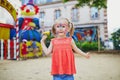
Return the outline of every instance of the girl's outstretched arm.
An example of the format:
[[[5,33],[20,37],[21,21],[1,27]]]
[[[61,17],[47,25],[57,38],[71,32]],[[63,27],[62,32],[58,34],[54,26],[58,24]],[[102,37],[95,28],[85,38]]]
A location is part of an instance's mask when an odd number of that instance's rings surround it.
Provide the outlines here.
[[[91,57],[90,56],[89,53],[86,53],[79,49],[76,45],[73,39],[72,40],[71,44],[73,49],[76,53],[82,54],[81,55],[86,57],[87,58]]]
[[[46,55],[50,54],[52,51],[52,43],[50,41],[50,44],[48,48],[46,47],[45,42],[45,41],[47,37],[47,35],[43,35],[42,40],[41,38],[41,42],[42,48],[43,50]]]

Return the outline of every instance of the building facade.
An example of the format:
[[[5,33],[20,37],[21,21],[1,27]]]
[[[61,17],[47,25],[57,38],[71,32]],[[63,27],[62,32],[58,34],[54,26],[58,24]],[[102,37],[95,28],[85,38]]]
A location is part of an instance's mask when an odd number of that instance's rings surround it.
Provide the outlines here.
[[[75,5],[77,2],[78,1],[72,0],[66,3],[62,3],[62,1],[60,0],[34,0],[34,4],[37,4],[38,5],[40,9],[39,16],[41,23],[41,29],[45,31],[47,31],[51,29],[52,25],[53,25],[55,20],[60,17],[64,17],[69,19],[74,25],[74,27],[77,31],[81,31],[81,33],[89,30],[93,30],[92,33],[96,34],[91,37],[94,37],[95,39],[96,35],[98,39],[98,35],[101,41],[105,41],[108,40],[108,36],[107,19],[107,11],[106,9],[102,9],[98,10],[98,9],[93,7],[91,8],[87,6],[76,8]]]

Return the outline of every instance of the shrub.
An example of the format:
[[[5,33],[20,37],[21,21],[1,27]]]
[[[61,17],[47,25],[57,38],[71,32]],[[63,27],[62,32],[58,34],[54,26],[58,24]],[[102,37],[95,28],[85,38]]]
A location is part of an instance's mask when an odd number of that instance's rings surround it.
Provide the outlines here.
[[[80,42],[75,42],[77,47],[84,51],[85,51],[98,50],[98,43],[96,42],[90,42],[84,41],[86,42],[82,42],[78,41]]]
[[[119,28],[116,32],[112,33],[112,37],[115,49],[118,50],[120,50],[120,30]]]

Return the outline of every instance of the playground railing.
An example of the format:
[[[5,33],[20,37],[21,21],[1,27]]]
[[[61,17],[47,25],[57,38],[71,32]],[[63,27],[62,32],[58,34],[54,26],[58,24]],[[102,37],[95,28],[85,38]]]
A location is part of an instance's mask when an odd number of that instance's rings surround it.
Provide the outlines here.
[[[11,59],[15,59],[16,61],[18,54],[17,56],[16,49],[16,40],[15,39],[13,40],[8,40],[10,39],[6,40],[1,39],[0,42],[0,60]]]

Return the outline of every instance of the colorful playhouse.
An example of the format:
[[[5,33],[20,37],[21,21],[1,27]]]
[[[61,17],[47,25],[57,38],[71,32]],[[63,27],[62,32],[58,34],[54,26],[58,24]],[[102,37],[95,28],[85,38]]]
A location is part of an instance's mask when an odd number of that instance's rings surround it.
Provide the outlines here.
[[[21,6],[21,13],[20,17],[17,18],[17,13],[13,6],[6,0],[0,0],[0,7],[4,8],[10,15],[11,13],[11,15],[14,20],[14,24],[12,25],[8,23],[2,23],[0,20],[0,59],[16,59],[20,57],[24,57],[23,56],[21,53],[21,43],[22,45],[21,41],[24,39],[28,40],[27,41],[27,57],[34,57],[33,50],[31,47],[31,40],[35,39],[36,41],[37,50],[37,54],[40,56],[42,56],[42,48],[40,42],[41,36],[40,32],[37,31],[40,29],[40,23],[38,17],[35,15],[37,15],[39,10],[38,6],[34,5],[32,1],[33,0],[31,0],[26,4]]]

